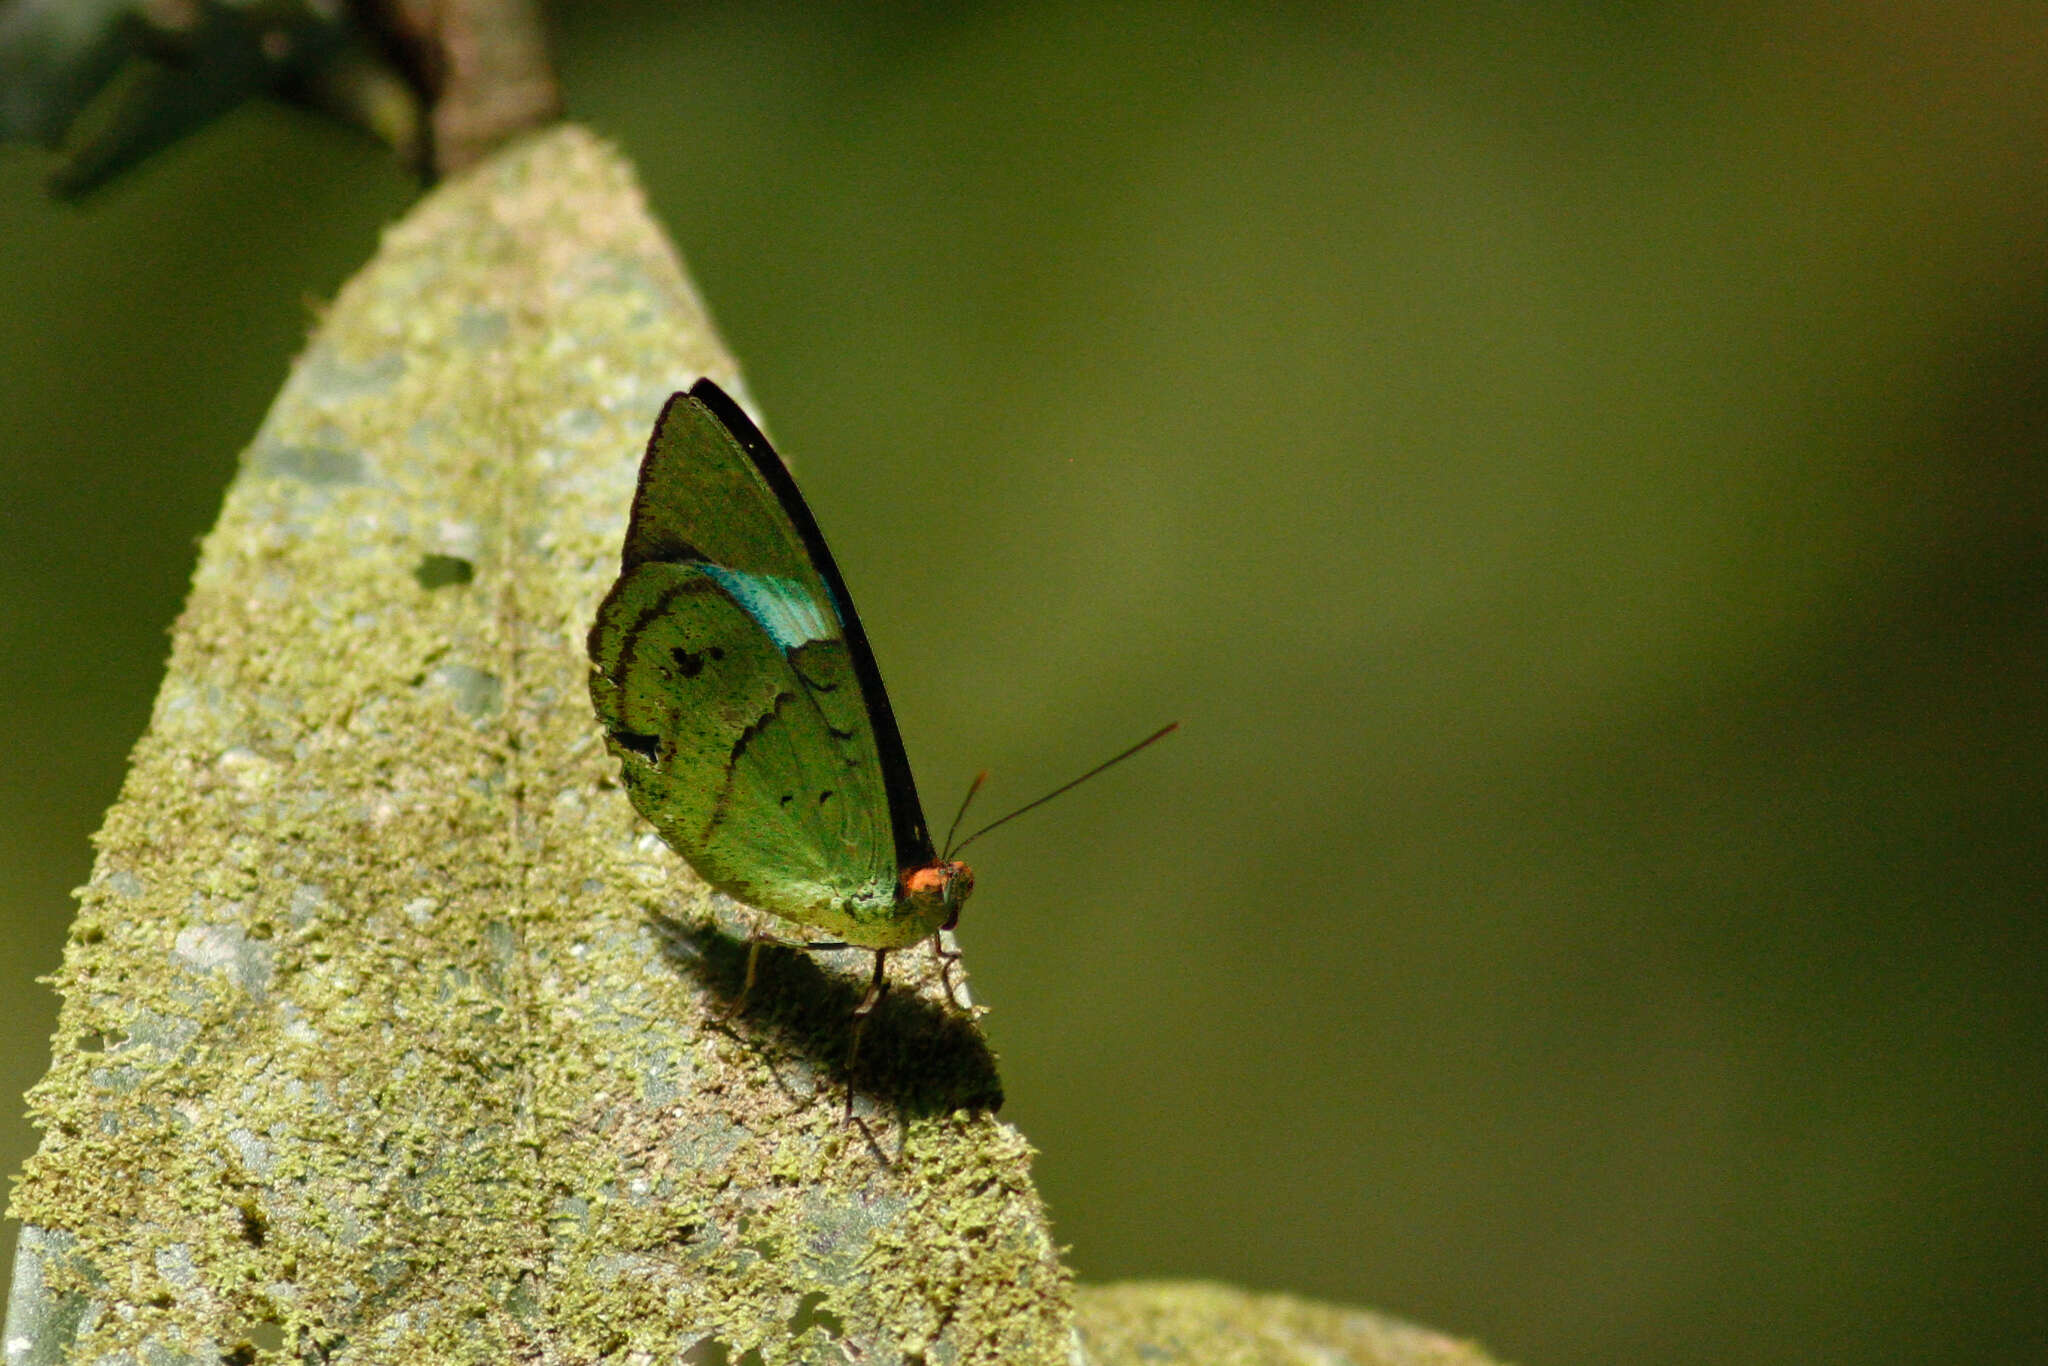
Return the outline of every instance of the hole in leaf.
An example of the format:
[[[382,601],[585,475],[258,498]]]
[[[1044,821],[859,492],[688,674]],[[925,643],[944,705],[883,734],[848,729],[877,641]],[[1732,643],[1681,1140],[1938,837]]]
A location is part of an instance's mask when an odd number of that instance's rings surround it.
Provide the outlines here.
[[[412,573],[423,589],[432,590],[450,586],[467,586],[474,578],[474,564],[465,558],[435,553],[430,553],[423,556]]]
[[[684,1366],[730,1366],[730,1351],[727,1345],[715,1337],[708,1336],[697,1341],[683,1353],[680,1359]]]
[[[821,1328],[834,1339],[842,1337],[844,1332],[843,1320],[836,1314],[820,1307],[827,1297],[825,1292],[814,1291],[805,1293],[788,1322],[789,1331],[794,1336],[800,1336],[814,1326]]]

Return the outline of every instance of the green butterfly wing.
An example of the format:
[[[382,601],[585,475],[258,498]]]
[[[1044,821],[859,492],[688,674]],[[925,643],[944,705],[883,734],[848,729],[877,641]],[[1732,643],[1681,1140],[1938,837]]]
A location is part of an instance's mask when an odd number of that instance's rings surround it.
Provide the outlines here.
[[[601,605],[589,638],[592,698],[634,805],[710,884],[754,906],[869,947],[893,948],[927,937],[956,907],[905,898],[902,874],[934,863],[933,851],[888,698],[843,582],[786,468],[742,410],[707,380],[666,404],[643,461],[617,581]]]

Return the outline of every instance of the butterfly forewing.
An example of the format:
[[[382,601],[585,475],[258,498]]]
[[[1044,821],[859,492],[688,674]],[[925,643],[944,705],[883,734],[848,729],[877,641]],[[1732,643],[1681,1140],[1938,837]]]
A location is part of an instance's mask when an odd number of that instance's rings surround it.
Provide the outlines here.
[[[832,606],[830,589],[813,563],[798,529],[783,511],[742,442],[696,393],[672,395],[657,421],[642,464],[622,554],[624,570],[649,561],[701,561],[735,572],[797,581],[813,600]],[[735,414],[740,410],[719,393]]]

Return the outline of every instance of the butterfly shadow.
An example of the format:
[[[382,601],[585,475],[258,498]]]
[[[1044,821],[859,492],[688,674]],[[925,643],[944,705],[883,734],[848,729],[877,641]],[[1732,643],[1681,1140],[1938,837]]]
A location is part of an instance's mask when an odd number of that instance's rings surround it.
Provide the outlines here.
[[[871,958],[866,950],[836,954],[860,965],[856,974],[826,970],[812,951],[763,941],[751,989],[745,987],[750,943],[710,922],[685,922],[650,911],[647,919],[669,964],[699,982],[719,1003],[724,1029],[763,1046],[766,1053],[799,1055],[836,1091],[851,1084],[857,1095],[873,1099],[906,1120],[957,1111],[995,1111],[1004,1099],[993,1053],[969,1016],[899,988],[886,994],[862,1027],[852,1078],[847,1075],[857,1006],[865,994]]]

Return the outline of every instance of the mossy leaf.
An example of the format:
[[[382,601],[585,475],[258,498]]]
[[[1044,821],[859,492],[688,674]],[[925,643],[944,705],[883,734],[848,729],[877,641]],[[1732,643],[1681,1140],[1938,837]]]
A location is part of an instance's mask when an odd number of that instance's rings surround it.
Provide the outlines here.
[[[734,1010],[749,913],[707,892],[629,808],[588,703],[583,635],[613,575],[640,449],[663,399],[705,374],[734,389],[735,371],[620,160],[571,127],[521,142],[423,200],[335,301],[257,434],[203,552],[151,723],[98,840],[99,855],[57,983],[64,1002],[51,1070],[30,1099],[45,1139],[14,1193],[26,1233],[7,1334],[54,1360],[313,1361],[697,1360],[1066,1363],[1073,1348],[1069,1288],[1029,1180],[1027,1144],[990,1113],[1000,1093],[979,1031],[948,1012],[926,955],[895,955],[897,989],[862,1043],[856,1123],[841,1120],[847,1021],[865,963],[774,951],[744,1010]]]

